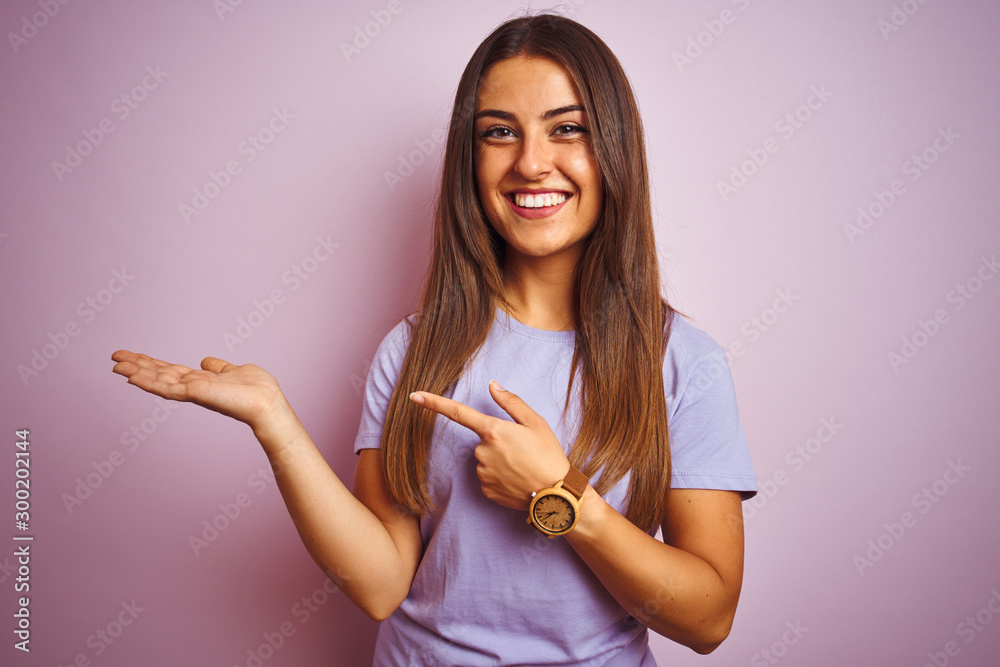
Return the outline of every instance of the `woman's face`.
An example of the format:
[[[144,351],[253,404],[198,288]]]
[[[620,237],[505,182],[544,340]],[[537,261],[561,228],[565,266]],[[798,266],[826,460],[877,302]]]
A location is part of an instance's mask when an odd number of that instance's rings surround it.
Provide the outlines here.
[[[569,74],[561,65],[547,58],[518,56],[497,63],[489,69],[481,84],[474,118],[475,164],[479,197],[493,227],[506,242],[508,263],[534,258],[565,258],[575,265],[601,211],[602,199],[600,173],[592,148],[589,120],[584,112],[582,102]]]

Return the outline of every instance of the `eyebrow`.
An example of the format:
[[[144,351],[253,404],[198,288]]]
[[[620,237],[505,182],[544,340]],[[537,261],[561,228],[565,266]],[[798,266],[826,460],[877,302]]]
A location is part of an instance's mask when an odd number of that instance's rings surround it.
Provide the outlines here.
[[[513,114],[507,111],[492,109],[487,109],[476,113],[473,118],[474,121],[482,117],[492,117],[513,122],[517,119]],[[541,117],[545,121],[563,114],[576,111],[585,111],[584,106],[577,104],[557,108],[544,112]]]

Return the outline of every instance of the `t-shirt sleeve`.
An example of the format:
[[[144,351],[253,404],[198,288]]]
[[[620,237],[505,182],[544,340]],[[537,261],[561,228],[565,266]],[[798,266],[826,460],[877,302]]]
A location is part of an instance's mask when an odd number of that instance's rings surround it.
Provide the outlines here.
[[[386,335],[376,352],[368,373],[365,387],[361,418],[354,448],[356,455],[363,449],[379,448],[388,407],[408,347],[410,334],[410,323],[404,319]]]
[[[665,367],[668,397],[673,399],[668,406],[668,427],[670,436],[672,471],[672,488],[731,490],[740,492],[743,500],[751,498],[757,493],[757,481],[752,465],[737,402],[731,371],[723,349],[704,332],[684,322],[677,333],[681,338],[673,353],[668,355],[672,373]],[[677,347],[687,348],[678,352]]]

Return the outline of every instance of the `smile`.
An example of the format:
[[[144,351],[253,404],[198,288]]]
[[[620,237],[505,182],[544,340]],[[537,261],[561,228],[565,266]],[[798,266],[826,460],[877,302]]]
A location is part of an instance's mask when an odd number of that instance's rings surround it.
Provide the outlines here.
[[[566,193],[557,192],[532,194],[516,193],[509,195],[517,206],[524,208],[541,208],[554,206],[563,203],[567,198]]]
[[[560,210],[572,196],[562,192],[529,194],[525,193],[510,193],[505,197],[514,212],[520,217],[526,219],[533,219],[546,218],[553,215]]]

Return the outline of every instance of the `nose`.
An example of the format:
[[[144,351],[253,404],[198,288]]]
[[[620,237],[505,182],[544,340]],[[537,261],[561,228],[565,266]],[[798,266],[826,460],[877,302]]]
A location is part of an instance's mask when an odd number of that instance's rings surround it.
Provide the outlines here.
[[[551,172],[553,168],[551,146],[543,132],[527,132],[520,148],[520,152],[514,166],[516,172],[526,180],[533,181],[539,180]]]

